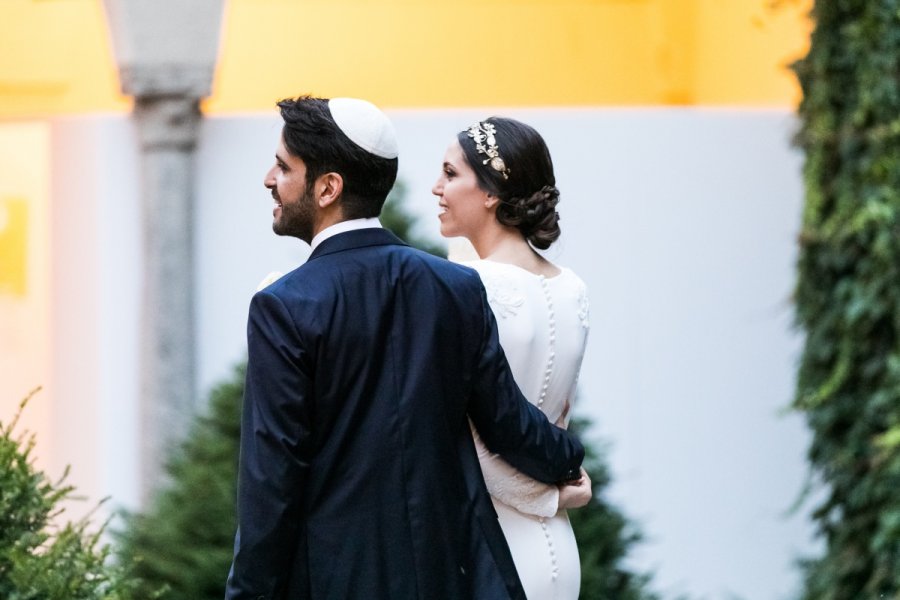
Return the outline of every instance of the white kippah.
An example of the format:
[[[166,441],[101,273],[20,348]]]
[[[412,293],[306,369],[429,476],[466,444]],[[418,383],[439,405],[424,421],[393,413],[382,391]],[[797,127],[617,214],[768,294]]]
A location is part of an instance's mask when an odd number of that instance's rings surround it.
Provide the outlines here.
[[[392,159],[398,157],[398,147],[394,127],[385,114],[370,102],[364,100],[351,98],[332,98],[328,103],[332,117],[337,125],[350,140],[370,153],[383,158]]]

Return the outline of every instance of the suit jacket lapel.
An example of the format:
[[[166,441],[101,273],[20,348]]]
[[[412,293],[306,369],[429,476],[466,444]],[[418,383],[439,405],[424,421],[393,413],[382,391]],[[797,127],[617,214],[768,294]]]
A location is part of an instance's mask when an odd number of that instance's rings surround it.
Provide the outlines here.
[[[367,228],[341,233],[327,239],[317,246],[309,257],[308,261],[330,254],[356,248],[389,245],[406,245],[403,241],[387,229],[381,228]]]

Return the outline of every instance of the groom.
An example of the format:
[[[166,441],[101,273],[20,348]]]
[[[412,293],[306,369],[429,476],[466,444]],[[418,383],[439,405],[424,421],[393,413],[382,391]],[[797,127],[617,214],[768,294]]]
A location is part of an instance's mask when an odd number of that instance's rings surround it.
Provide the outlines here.
[[[284,124],[274,163],[264,181],[274,200],[274,231],[312,244],[308,262],[253,296],[248,319],[249,360],[243,409],[238,501],[239,524],[226,600],[373,599],[524,599],[524,594],[484,484],[468,424],[471,419],[488,448],[531,477],[551,484],[577,478],[584,451],[577,440],[551,423],[518,392],[498,340],[497,328],[479,278],[474,271],[410,248],[379,225],[377,217],[397,174],[397,144],[391,123],[376,107],[362,100],[303,98],[279,102]]]

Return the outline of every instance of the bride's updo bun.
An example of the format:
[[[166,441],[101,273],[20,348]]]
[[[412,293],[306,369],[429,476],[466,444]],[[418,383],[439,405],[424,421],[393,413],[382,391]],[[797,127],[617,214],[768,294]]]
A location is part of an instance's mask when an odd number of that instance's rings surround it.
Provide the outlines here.
[[[546,249],[560,236],[559,215],[555,208],[559,200],[559,192],[555,186],[547,185],[527,197],[513,197],[506,200],[502,199],[497,209],[496,217],[500,223],[519,229],[527,240],[535,247],[539,249]]]
[[[529,243],[538,249],[546,249],[560,237],[559,216],[556,207],[559,201],[559,192],[556,188],[552,162],[546,143],[537,131],[523,123],[509,118],[491,117],[459,133],[457,138],[467,161],[474,171],[481,188],[499,198],[496,217],[501,224],[518,229]]]

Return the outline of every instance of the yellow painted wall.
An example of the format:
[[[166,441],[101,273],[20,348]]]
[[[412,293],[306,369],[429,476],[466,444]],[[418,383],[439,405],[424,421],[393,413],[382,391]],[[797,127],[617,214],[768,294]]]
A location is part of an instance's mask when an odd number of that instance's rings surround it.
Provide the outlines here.
[[[813,0],[696,0],[696,26],[694,30],[695,50],[695,76],[693,87],[697,103],[708,105],[753,105],[796,106],[800,99],[800,90],[795,78],[788,68],[790,63],[804,56],[808,50],[812,22],[807,18]],[[680,4],[679,0],[671,0],[671,4]]]
[[[212,96],[204,108],[213,113],[270,109],[275,99],[308,91],[326,96],[357,95],[390,107],[617,105],[716,105],[793,106],[798,100],[798,87],[785,65],[805,52],[810,25],[805,16],[813,0],[498,0],[230,0],[226,5],[220,61]],[[0,4],[0,119],[72,112],[128,110],[129,102],[118,93],[114,64],[100,0],[3,0]]]
[[[119,94],[116,66],[111,54],[105,18],[100,0],[35,1],[31,0],[0,0],[0,118],[41,116],[51,114],[93,111],[121,111],[130,109],[130,102]]]

